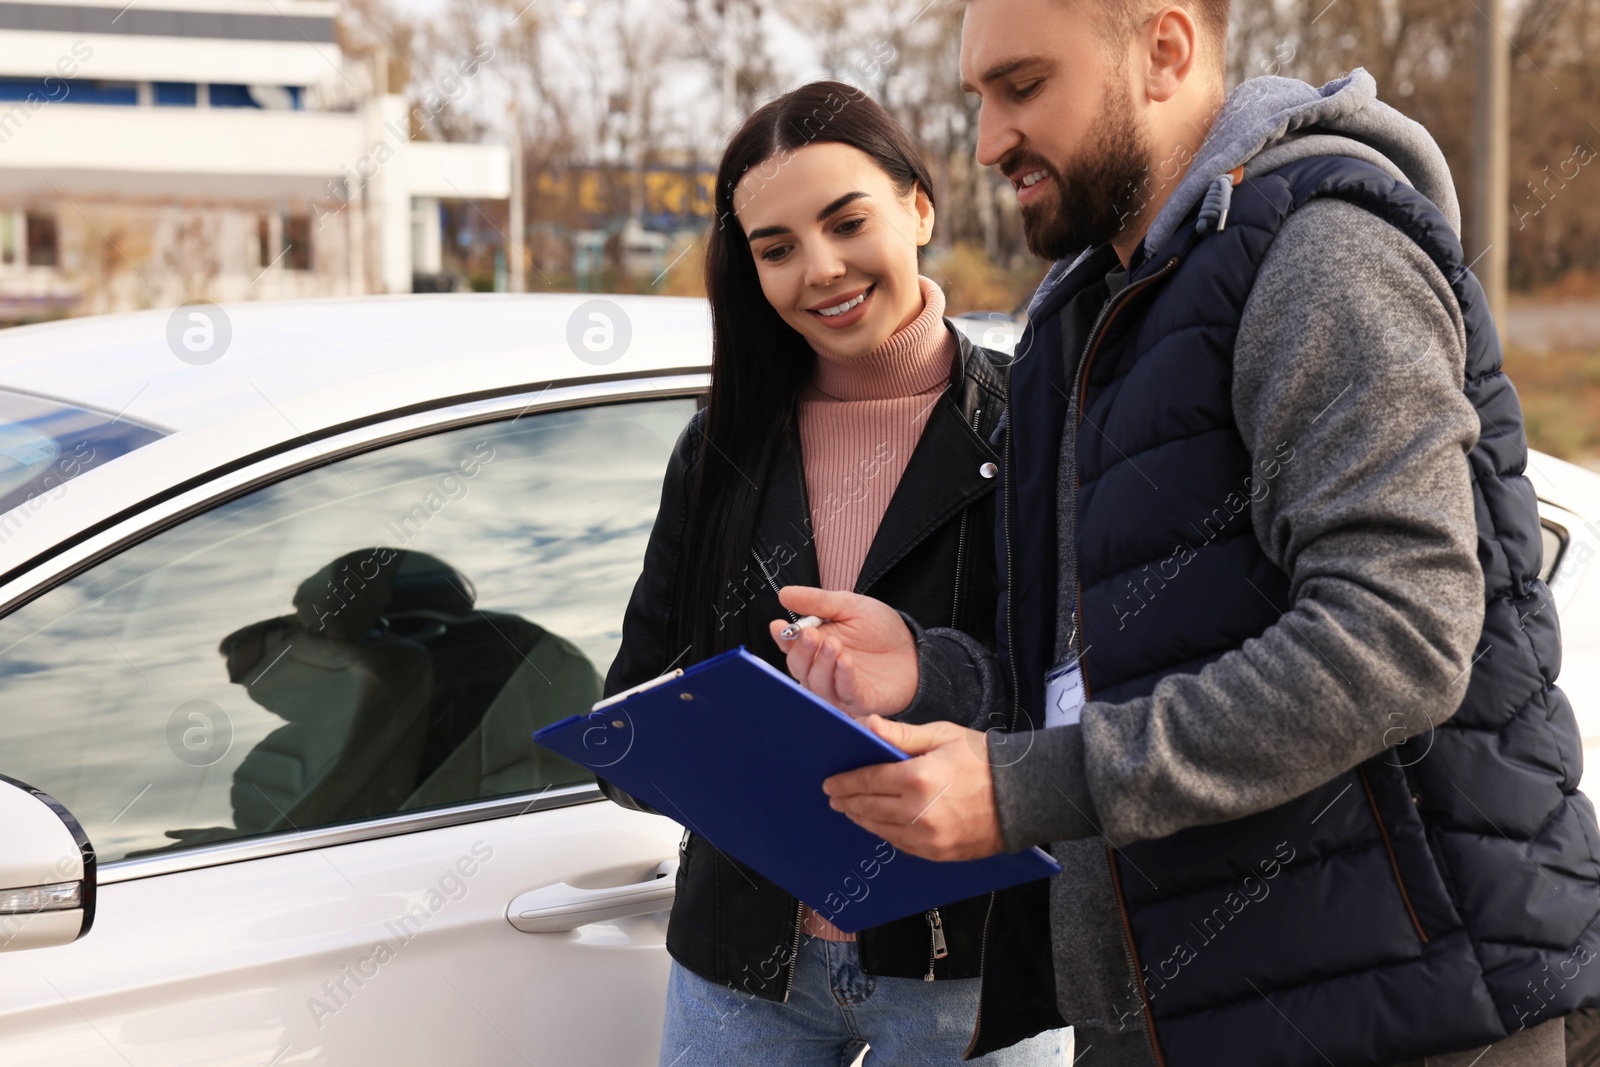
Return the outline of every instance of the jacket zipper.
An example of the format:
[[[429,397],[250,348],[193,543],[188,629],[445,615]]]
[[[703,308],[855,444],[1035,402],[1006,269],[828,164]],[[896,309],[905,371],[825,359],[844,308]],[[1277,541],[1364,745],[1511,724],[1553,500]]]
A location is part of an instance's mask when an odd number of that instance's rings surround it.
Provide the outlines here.
[[[959,608],[961,597],[963,563],[971,508],[963,508],[958,535],[958,542],[954,573],[954,589],[952,602],[951,627],[957,627],[959,620]],[[930,952],[928,968],[924,981],[934,981],[935,961],[948,956],[948,948],[938,908],[927,911],[926,916],[930,929]],[[976,407],[971,418],[972,429],[976,435],[981,419],[982,407]],[[986,946],[988,916],[986,911],[983,934],[983,942]],[[979,978],[981,983],[983,964],[983,955],[981,947],[980,954]],[[989,905],[992,909],[993,896],[991,892]],[[974,1042],[977,1035],[977,1025],[975,1021]]]
[[[773,575],[769,575],[757,549],[752,545],[751,553],[757,564],[759,569],[775,596],[780,592]],[[788,616],[791,622],[797,622],[799,618],[795,613],[786,608],[782,608],[780,600],[780,606]]]
[[[1073,384],[1071,402],[1074,410],[1076,427],[1081,427],[1083,416],[1082,403],[1087,387],[1087,378],[1100,342],[1103,338],[1103,329],[1116,314],[1139,292],[1172,272],[1180,262],[1179,257],[1172,255],[1160,269],[1136,283],[1127,286],[1121,293],[1102,308],[1087,338],[1079,372]],[[1082,658],[1083,616],[1082,612],[1081,579],[1074,573],[1074,590],[1073,632],[1069,639],[1081,663]],[[1074,489],[1071,512],[1073,536],[1077,533],[1079,476],[1075,448],[1074,453]],[[1080,677],[1083,682],[1085,703],[1090,697],[1086,671],[1080,667]]]
[[[1130,919],[1121,893],[1120,877],[1115,860],[1115,848],[1108,843],[1106,854],[1114,892],[1123,924],[1125,961],[1134,977],[1135,984],[1139,993],[1146,1023],[1145,1034],[1154,1062],[1160,1067],[1165,1067],[1165,1061],[1158,1042],[1148,997],[1132,945],[1133,939]]]
[[[786,1004],[792,990],[797,969],[797,956],[801,937],[804,913],[804,903],[797,900],[794,924],[794,932],[783,1000]],[[763,577],[776,596],[780,590],[773,575],[769,574],[757,549],[752,545],[751,552]],[[798,621],[799,616],[785,608],[783,609],[792,622]]]
[[[1358,765],[1356,769],[1361,781],[1391,864],[1394,879],[1411,922],[1420,940],[1425,943],[1429,941],[1415,910],[1401,874],[1397,856],[1390,835],[1384,822],[1364,766]]]
[[[958,546],[955,571],[955,582],[950,625],[955,629],[959,624],[959,609],[962,587],[962,573],[970,512],[970,508],[963,509],[958,536]],[[934,960],[947,954],[943,932],[939,927],[937,908],[928,914],[933,939],[928,970],[925,980],[932,981],[934,977]],[[980,989],[985,965],[989,922],[995,895],[991,891],[983,923],[980,944],[979,973]],[[975,1017],[974,1031],[963,1057],[969,1054],[978,1041],[981,1025],[981,1010]],[[977,434],[983,408],[979,407],[974,410],[971,422],[972,430]]]
[[[925,918],[930,929],[930,949],[928,969],[923,979],[928,982],[934,981],[934,965],[936,960],[946,958],[949,953],[938,907],[925,911]]]
[[[963,564],[970,511],[970,506],[963,509],[959,527],[957,553],[954,575],[954,587],[951,618],[951,628],[958,628],[959,617],[958,613],[961,597]],[[973,432],[977,433],[981,415],[983,409],[979,407],[974,409],[971,421]]]
[[[794,932],[786,982],[782,1002],[787,1002],[794,983],[798,963],[797,956],[800,944],[804,915],[804,903],[797,900],[794,923]],[[752,545],[751,552],[764,578],[776,596],[780,589],[773,576],[768,573],[757,549]],[[800,617],[785,607],[783,609],[793,623]]]
[[[1013,553],[1011,543],[1011,496],[1007,479],[1002,481],[1000,492],[1002,515],[1002,537],[1006,551],[1006,584],[1008,600],[1005,621],[1008,646],[1012,651],[1009,661],[1009,669],[1012,681],[1013,704],[1007,725],[1007,732],[1015,732],[1020,703],[1020,689],[1017,683],[1013,613],[1010,609],[1009,591],[1015,588],[1013,581]],[[976,1014],[973,1033],[962,1059],[969,1057],[980,1040],[982,1020],[981,984],[985,971],[988,935],[996,893],[990,891],[981,934],[979,967],[980,997],[979,1009]],[[1005,434],[1003,457],[1009,471],[1012,467],[1012,433],[1008,430]]]
[[[1102,308],[1087,338],[1071,396],[1076,428],[1081,427],[1083,419],[1083,401],[1087,388],[1087,379],[1106,327],[1119,311],[1129,303],[1135,295],[1172,272],[1180,262],[1179,257],[1173,255],[1157,271],[1126,288]],[[1155,1063],[1164,1067],[1165,1062],[1158,1043],[1148,998],[1133,946],[1131,922],[1120,888],[1120,877],[1116,867],[1114,847],[1108,844],[1107,855],[1114,893],[1123,923],[1123,945],[1125,960],[1139,993],[1146,1021],[1146,1037]],[[1081,579],[1077,572],[1075,551],[1073,631],[1068,639],[1080,663],[1083,658],[1083,617]],[[1074,538],[1078,522],[1078,492],[1080,481],[1075,448],[1074,453],[1074,489],[1071,511]],[[1086,671],[1080,666],[1079,676],[1082,684],[1085,704],[1091,697]]]
[[[986,960],[987,943],[990,924],[996,893],[992,890],[988,895],[988,902],[983,923],[980,944],[979,975],[980,989],[980,999],[979,1010],[975,1015],[974,1032],[963,1054],[963,1060],[969,1057],[978,1043],[981,1030],[982,1017],[981,1002],[981,987]]]
[[[798,966],[798,952],[800,945],[805,904],[797,899],[794,926],[794,933],[791,948],[791,955],[788,964],[788,974],[783,996],[783,1002],[787,1003],[793,987]]]

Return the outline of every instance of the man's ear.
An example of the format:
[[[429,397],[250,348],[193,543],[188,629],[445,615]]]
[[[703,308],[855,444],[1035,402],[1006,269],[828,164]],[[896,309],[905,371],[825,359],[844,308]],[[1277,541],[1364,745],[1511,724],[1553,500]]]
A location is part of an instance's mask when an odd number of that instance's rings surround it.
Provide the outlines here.
[[[1133,45],[1134,75],[1142,81],[1145,94],[1151,102],[1162,103],[1174,97],[1182,85],[1196,70],[1200,45],[1200,32],[1193,18],[1184,7],[1170,5],[1154,13],[1137,36]]]
[[[927,192],[919,183],[914,190],[913,207],[917,217],[916,232],[916,244],[920,247],[926,245],[931,240],[935,219],[935,211],[933,203]]]

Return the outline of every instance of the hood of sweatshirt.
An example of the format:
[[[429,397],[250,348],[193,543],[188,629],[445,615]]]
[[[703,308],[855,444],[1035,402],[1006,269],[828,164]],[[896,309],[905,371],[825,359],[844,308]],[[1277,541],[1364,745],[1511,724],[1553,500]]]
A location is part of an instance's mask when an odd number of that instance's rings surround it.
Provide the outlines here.
[[[1460,208],[1450,170],[1436,142],[1424,127],[1378,99],[1375,79],[1361,67],[1318,88],[1298,80],[1272,76],[1246,79],[1229,94],[1190,166],[1155,218],[1143,241],[1146,249],[1158,249],[1204,197],[1207,189],[1218,177],[1243,164],[1246,179],[1312,155],[1347,155],[1366,159],[1417,189],[1439,207],[1456,233],[1460,233]],[[1081,257],[1054,262],[1029,305],[1030,312]]]

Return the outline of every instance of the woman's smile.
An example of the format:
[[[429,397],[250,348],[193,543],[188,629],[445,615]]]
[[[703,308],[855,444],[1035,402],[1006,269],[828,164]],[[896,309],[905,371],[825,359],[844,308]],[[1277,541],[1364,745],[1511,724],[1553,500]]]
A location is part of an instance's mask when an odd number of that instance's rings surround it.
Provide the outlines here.
[[[863,319],[868,312],[872,296],[876,289],[876,283],[863,289],[859,289],[840,298],[806,309],[825,326],[831,329],[842,329],[854,325]]]

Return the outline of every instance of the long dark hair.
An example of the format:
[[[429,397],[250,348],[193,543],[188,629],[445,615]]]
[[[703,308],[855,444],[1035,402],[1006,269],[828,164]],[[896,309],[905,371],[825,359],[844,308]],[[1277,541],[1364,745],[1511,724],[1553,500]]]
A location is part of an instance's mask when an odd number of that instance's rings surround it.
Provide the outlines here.
[[[920,186],[932,203],[933,187],[925,163],[900,124],[862,90],[836,81],[816,81],[782,95],[753,112],[732,137],[720,163],[715,185],[715,217],[709,233],[704,269],[713,322],[713,366],[698,463],[692,475],[678,584],[681,596],[677,645],[690,648],[690,663],[764,634],[767,620],[751,618],[745,606],[767,582],[751,551],[763,485],[786,436],[793,431],[797,396],[813,367],[816,356],[804,338],[784,321],[764,296],[746,235],[734,212],[734,190],[749,175],[757,193],[795,151],[811,143],[843,143],[863,151],[890,177],[901,197]]]

